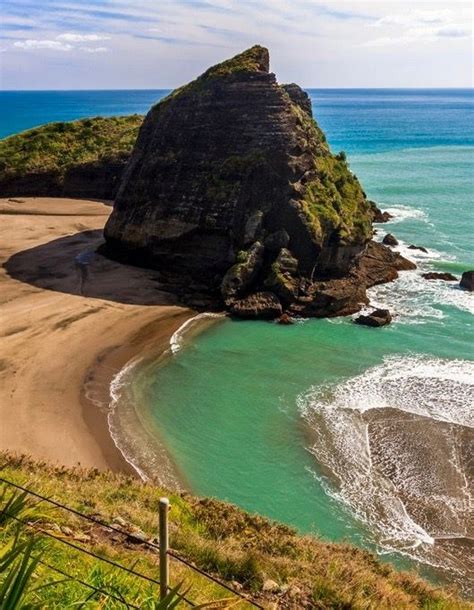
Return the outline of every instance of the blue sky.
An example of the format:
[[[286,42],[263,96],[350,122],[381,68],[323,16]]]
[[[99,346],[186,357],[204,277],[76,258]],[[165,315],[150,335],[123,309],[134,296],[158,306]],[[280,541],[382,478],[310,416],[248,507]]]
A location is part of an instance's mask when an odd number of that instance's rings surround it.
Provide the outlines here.
[[[210,65],[227,58],[257,43],[269,47],[271,55],[271,68],[282,82],[294,81],[306,87],[472,87],[472,3],[462,1],[377,0],[367,1],[331,0],[324,2],[312,0],[1,0],[0,66],[2,89],[168,88],[175,87],[194,78]]]

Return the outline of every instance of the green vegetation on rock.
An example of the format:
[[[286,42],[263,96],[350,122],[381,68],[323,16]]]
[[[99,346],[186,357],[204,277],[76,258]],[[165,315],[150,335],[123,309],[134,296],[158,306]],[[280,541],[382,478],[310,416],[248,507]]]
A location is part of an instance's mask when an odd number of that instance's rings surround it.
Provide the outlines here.
[[[239,74],[263,71],[268,71],[269,58],[267,49],[259,45],[255,45],[249,49],[225,61],[211,67],[196,79],[174,90],[156,105],[158,107],[170,100],[183,93],[199,92],[205,84],[212,80]]]
[[[52,123],[11,136],[0,141],[0,180],[7,178],[45,172],[56,172],[61,174],[73,166],[108,159],[119,159],[130,154],[136,139],[143,117],[139,115],[104,118],[99,117],[68,122]]]
[[[323,238],[336,232],[340,244],[360,241],[361,243],[372,235],[372,217],[369,205],[359,182],[349,169],[344,151],[336,155],[331,153],[324,134],[315,121],[296,104],[292,104],[292,112],[296,115],[299,132],[303,134],[303,144],[313,151],[314,159],[314,175],[304,185],[301,205],[316,239],[319,243]]]
[[[269,61],[267,49],[259,45],[256,45],[243,52],[225,61],[213,66],[203,73],[200,79],[219,78],[238,73],[264,71],[268,70],[268,63]]]
[[[224,502],[171,492],[131,477],[93,470],[57,468],[22,457],[1,453],[2,477],[63,503],[74,509],[131,532],[140,532],[148,541],[157,535],[157,509],[160,496],[168,495],[171,503],[170,521],[171,545],[182,557],[256,597],[264,607],[305,608],[385,609],[389,608],[455,610],[470,607],[452,593],[429,585],[414,574],[400,572],[381,562],[372,554],[349,545],[328,543],[309,536],[301,536],[291,528],[248,513]],[[41,535],[44,530],[130,568],[156,578],[158,570],[156,552],[140,544],[131,544],[127,538],[42,502],[28,510],[27,520],[30,525],[20,533],[25,540],[34,531],[41,542],[43,560],[64,570],[73,576],[122,596],[129,603],[144,607],[156,593],[155,587]],[[37,607],[55,609],[81,606],[85,608],[117,608],[121,605],[98,594],[93,595],[76,581],[64,580],[41,564],[35,571],[35,580],[27,601]],[[190,588],[188,596],[197,603],[230,597],[229,592],[173,559],[171,565],[171,585],[183,582]],[[0,525],[0,549],[6,549],[15,535],[16,526],[2,521]],[[245,601],[235,605],[231,607],[244,608],[249,605]],[[63,582],[45,587],[40,586],[59,580]]]

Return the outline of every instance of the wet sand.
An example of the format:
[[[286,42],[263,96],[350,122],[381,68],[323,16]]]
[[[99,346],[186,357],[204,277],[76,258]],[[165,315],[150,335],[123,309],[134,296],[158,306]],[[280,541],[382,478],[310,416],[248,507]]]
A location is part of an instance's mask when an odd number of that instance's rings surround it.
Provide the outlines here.
[[[102,239],[102,229],[112,209],[106,202],[45,198],[0,199],[0,342],[0,449],[21,453],[67,466],[77,465],[132,472],[111,438],[107,423],[107,409],[110,383],[115,374],[132,358],[152,346],[154,352],[167,348],[172,334],[193,312],[177,305],[173,296],[161,290],[155,272],[118,264],[94,253]]]

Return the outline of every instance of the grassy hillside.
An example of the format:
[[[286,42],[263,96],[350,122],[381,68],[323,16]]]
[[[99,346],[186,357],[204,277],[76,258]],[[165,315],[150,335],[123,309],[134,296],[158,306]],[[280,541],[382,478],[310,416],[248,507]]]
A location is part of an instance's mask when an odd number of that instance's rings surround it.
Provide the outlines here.
[[[87,514],[114,525],[124,532],[123,536],[42,502],[27,509],[28,527],[22,530],[21,537],[36,531],[41,538],[45,562],[58,567],[75,577],[113,592],[141,608],[152,608],[150,600],[157,597],[157,587],[115,569],[54,540],[46,538],[39,531],[45,531],[155,578],[158,574],[156,551],[126,538],[129,531],[151,541],[156,536],[158,499],[163,495],[170,496],[171,547],[180,555],[206,571],[212,573],[243,592],[248,592],[265,607],[292,608],[375,609],[393,608],[458,609],[471,607],[445,590],[436,589],[412,574],[398,572],[369,553],[345,544],[332,544],[299,535],[291,528],[245,512],[231,505],[216,500],[196,498],[188,494],[174,494],[129,477],[89,470],[56,468],[24,458],[0,453],[1,477],[25,486]],[[29,590],[29,602],[43,608],[119,608],[124,604],[87,590],[76,581],[68,580],[46,587],[42,585],[63,579],[40,563]],[[184,581],[189,590],[187,597],[196,602],[224,599],[218,607],[246,608],[250,605],[176,561],[171,560],[171,584]],[[0,590],[2,549],[13,539],[16,523],[0,518]]]
[[[88,188],[88,183],[92,182],[99,197],[119,181],[121,173],[134,145],[143,117],[139,115],[104,118],[100,117],[69,122],[52,123],[11,136],[0,141],[0,195],[50,195],[81,196],[83,190]]]
[[[143,118],[140,114],[130,116],[104,118],[100,117],[69,122],[60,122],[52,123],[0,140],[0,175],[20,175],[33,172],[54,171],[64,172],[70,165],[93,162],[105,157],[111,158],[130,154]]]

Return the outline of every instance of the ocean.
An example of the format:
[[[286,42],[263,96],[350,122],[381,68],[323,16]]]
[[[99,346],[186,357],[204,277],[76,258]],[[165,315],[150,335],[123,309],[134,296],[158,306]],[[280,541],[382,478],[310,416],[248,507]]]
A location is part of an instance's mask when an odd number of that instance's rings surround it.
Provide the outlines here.
[[[138,469],[166,480],[178,476],[194,493],[218,497],[331,540],[350,540],[401,566],[417,567],[430,578],[459,583],[472,594],[472,521],[468,518],[472,503],[472,468],[468,467],[474,420],[472,405],[474,378],[473,326],[474,294],[461,290],[456,282],[428,281],[420,276],[427,271],[449,271],[459,277],[463,270],[473,269],[474,189],[474,95],[472,90],[309,90],[316,119],[327,135],[334,152],[344,149],[368,196],[395,216],[392,222],[377,226],[377,240],[390,231],[400,241],[399,250],[418,264],[417,271],[402,272],[398,281],[369,290],[372,304],[390,308],[395,320],[389,327],[374,329],[354,325],[351,318],[303,320],[292,326],[202,318],[175,334],[168,357],[128,366],[115,379],[110,423],[117,443]],[[77,92],[0,92],[0,135],[5,136],[45,122],[92,116],[143,113],[167,91],[85,91]],[[407,249],[411,243],[427,248],[427,252]]]

